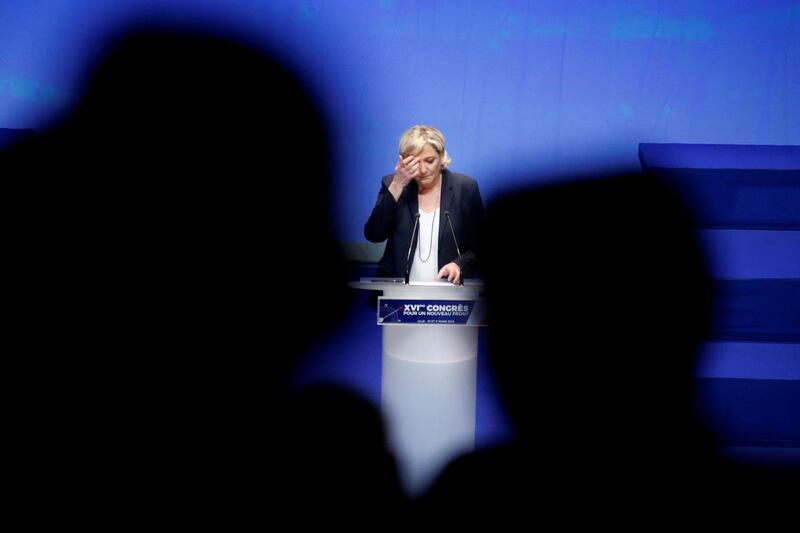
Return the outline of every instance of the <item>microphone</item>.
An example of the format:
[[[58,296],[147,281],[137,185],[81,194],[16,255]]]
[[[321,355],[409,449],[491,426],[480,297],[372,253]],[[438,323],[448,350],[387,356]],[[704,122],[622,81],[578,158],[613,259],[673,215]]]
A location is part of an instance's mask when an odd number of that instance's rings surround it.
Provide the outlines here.
[[[445,211],[445,216],[446,216],[457,251],[459,259],[459,264],[462,264],[462,259],[460,251],[451,220],[451,214],[449,211]],[[462,287],[464,283],[463,268],[461,274],[459,277],[460,284]]]
[[[405,284],[408,285],[409,283],[411,262],[410,261],[412,250],[420,216],[420,212],[416,212],[415,217],[414,224],[412,232],[412,236],[407,255],[405,274]]]

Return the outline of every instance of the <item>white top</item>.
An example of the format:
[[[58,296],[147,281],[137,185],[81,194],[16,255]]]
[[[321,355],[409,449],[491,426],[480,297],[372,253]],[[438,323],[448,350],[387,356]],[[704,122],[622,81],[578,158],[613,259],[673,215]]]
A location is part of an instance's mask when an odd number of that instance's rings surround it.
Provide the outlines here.
[[[439,271],[438,264],[438,246],[439,234],[440,210],[438,207],[435,211],[427,213],[421,210],[419,211],[420,215],[417,239],[417,246],[412,260],[409,281],[414,282],[434,280]]]

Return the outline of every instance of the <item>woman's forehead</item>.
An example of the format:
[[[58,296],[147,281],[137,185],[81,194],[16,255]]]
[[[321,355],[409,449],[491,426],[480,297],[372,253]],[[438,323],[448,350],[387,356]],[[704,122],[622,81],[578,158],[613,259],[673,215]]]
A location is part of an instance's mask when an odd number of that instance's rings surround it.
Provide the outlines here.
[[[409,149],[405,155],[407,156],[409,155],[425,157],[432,156],[438,156],[438,152],[436,150],[431,144],[425,143],[420,150],[414,150],[414,147],[409,147]]]

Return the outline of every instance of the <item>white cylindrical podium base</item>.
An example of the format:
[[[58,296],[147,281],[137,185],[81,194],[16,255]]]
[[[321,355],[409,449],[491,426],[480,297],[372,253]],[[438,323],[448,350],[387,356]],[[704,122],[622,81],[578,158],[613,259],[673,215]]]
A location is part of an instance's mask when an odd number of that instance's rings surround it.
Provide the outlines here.
[[[478,328],[470,326],[427,325],[423,327],[394,325],[383,327],[382,394],[381,400],[389,442],[398,460],[401,480],[410,496],[417,495],[424,491],[447,463],[458,455],[474,450],[476,400]]]

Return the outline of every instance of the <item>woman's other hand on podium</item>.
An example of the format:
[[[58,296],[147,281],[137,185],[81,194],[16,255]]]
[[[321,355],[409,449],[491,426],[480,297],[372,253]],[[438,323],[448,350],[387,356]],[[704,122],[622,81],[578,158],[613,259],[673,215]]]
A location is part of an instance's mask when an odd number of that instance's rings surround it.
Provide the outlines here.
[[[447,264],[440,270],[435,279],[441,279],[446,277],[449,282],[456,284],[460,283],[461,274],[461,270],[455,262],[452,262]]]

